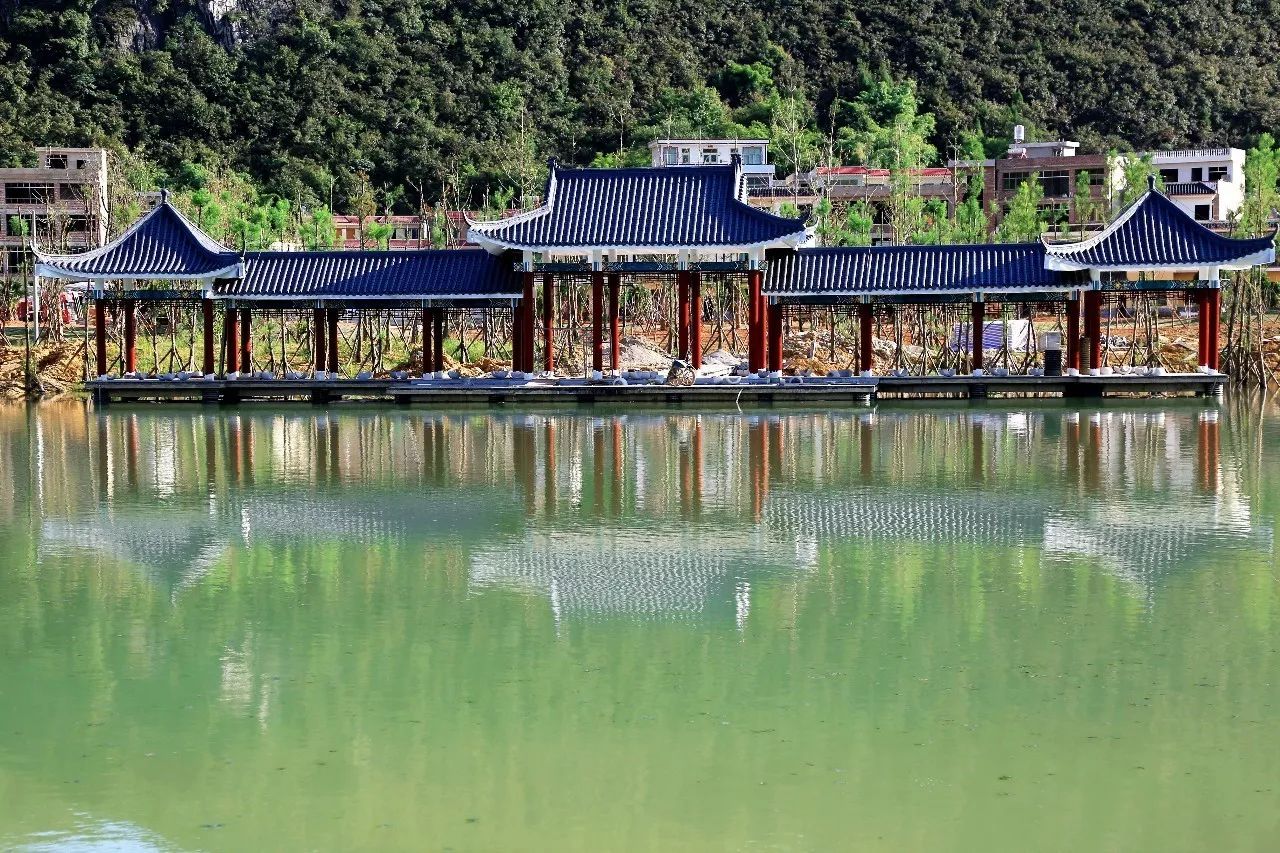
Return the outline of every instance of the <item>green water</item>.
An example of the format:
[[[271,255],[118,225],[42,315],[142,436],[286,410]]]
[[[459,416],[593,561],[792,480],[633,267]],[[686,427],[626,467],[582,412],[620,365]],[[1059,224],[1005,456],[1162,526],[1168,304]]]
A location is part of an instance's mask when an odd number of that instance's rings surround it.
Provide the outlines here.
[[[1280,501],[1280,410],[1234,402],[889,408],[837,413],[450,413],[358,408],[114,408],[102,414],[77,403],[0,409],[0,848],[275,850],[1268,850],[1280,835],[1280,607],[1275,538]]]

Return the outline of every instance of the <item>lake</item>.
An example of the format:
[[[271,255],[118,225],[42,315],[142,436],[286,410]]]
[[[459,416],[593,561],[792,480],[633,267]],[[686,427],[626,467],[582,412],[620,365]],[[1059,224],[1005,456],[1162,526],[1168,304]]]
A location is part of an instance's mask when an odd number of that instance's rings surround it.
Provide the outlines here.
[[[0,409],[0,849],[181,850],[1139,850],[1271,850],[1280,834],[1280,588],[1275,539],[1280,502],[1280,408],[1231,397],[1224,401],[920,403],[833,412],[431,411],[354,406],[122,407],[95,411],[79,401]]]

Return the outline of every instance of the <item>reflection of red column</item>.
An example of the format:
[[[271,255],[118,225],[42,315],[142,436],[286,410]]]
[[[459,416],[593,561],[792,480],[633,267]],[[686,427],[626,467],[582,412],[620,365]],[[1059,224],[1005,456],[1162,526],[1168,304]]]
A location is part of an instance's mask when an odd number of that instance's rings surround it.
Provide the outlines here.
[[[242,420],[243,441],[242,446],[244,454],[244,482],[252,487],[254,480],[254,469],[253,462],[254,456],[253,439],[252,420],[247,417]]]
[[[609,326],[610,348],[610,363],[613,370],[618,371],[622,369],[621,364],[620,341],[621,337],[620,328],[620,294],[621,274],[614,273],[609,276]]]
[[[544,273],[542,278],[543,290],[543,322],[544,358],[544,370],[551,373],[554,369],[555,358],[554,347],[555,292],[553,273]]]
[[[870,480],[873,472],[873,428],[871,422],[866,419],[862,419],[859,424],[860,477],[864,480]]]
[[[604,506],[605,450],[603,424],[597,424],[592,426],[592,464],[593,486],[593,508],[598,518],[603,514]]]
[[[677,301],[677,359],[687,359],[689,351],[689,319],[690,315],[689,296],[689,271],[681,270],[676,273]]]
[[[252,313],[250,307],[243,307],[241,311],[240,346],[240,364],[242,372],[252,372]]]
[[[98,497],[101,502],[106,502],[109,496],[110,488],[110,443],[108,421],[100,416],[97,421],[98,446],[97,469],[99,484],[99,493]]]
[[[701,513],[701,498],[703,491],[703,427],[701,418],[695,416],[693,430],[691,451],[692,459],[692,489],[695,511]]]
[[[985,303],[975,300],[972,304],[971,313],[972,322],[971,335],[971,370],[978,370],[984,367],[984,342],[983,338],[985,313]]]
[[[689,274],[689,357],[691,366],[695,369],[702,367],[702,300],[701,287],[702,281],[701,272],[695,271]]]
[[[1070,485],[1075,486],[1079,484],[1080,423],[1078,415],[1068,415],[1066,425],[1065,462],[1067,481]],[[1079,353],[1077,347],[1077,358]]]
[[[591,323],[592,367],[593,371],[603,371],[603,340],[604,308],[604,272],[596,271],[591,274]]]
[[[1100,487],[1101,459],[1102,452],[1101,443],[1101,417],[1096,414],[1090,417],[1088,429],[1088,439],[1085,450],[1084,467],[1083,465],[1085,490],[1091,493],[1098,491]]]
[[[1206,296],[1209,307],[1208,313],[1210,318],[1210,324],[1208,332],[1209,347],[1208,356],[1208,366],[1215,371],[1220,370],[1220,359],[1221,291],[1218,287],[1209,290]]]
[[[768,307],[768,344],[767,349],[768,369],[772,371],[778,371],[782,370],[783,354],[782,346],[783,330],[783,314],[781,305],[773,305]]]
[[[104,299],[99,298],[94,300],[95,328],[95,356],[97,376],[101,376],[107,374],[107,351],[106,340],[107,336],[106,303]]]
[[[1220,490],[1219,471],[1219,440],[1220,426],[1216,415],[1207,419],[1206,430],[1206,463],[1207,478],[1206,483],[1208,490],[1212,494],[1218,494]]]
[[[1080,370],[1080,301],[1077,297],[1067,300],[1066,305],[1066,328],[1065,337],[1066,361],[1064,368]]]
[[[136,415],[130,415],[126,423],[126,484],[129,491],[136,492],[139,488],[139,471],[140,441],[138,420]]]
[[[611,423],[612,431],[613,477],[611,488],[613,516],[618,517],[622,516],[623,498],[623,455],[622,424],[618,418],[614,418]]]
[[[748,424],[748,474],[750,478],[752,506],[752,516],[755,521],[759,521],[762,516],[763,502],[763,491],[762,470],[765,463],[765,450],[763,444],[763,425],[761,420],[757,419]]]
[[[544,506],[545,515],[549,518],[554,516],[556,507],[556,451],[555,426],[553,421],[547,420],[545,428],[546,444],[544,458],[544,487],[545,491]]]
[[[215,422],[207,417],[204,421],[205,445],[205,456],[206,482],[211,494],[216,484],[218,446]]]
[[[224,322],[223,331],[225,355],[225,372],[230,375],[239,372],[238,349],[238,330],[237,311],[233,306],[227,308],[224,314]]]
[[[124,312],[124,372],[129,373],[136,372],[136,302],[132,299],[125,299],[121,305]]]
[[[204,298],[202,304],[202,372],[207,375],[213,374],[216,368],[215,354],[214,309],[213,299]]]
[[[693,483],[693,476],[689,444],[678,444],[678,453],[679,498],[682,518],[687,519],[691,518],[693,513],[693,501],[692,497]]]
[[[534,512],[536,504],[536,438],[533,424],[517,424],[513,429],[513,465],[517,482],[519,482],[524,493],[526,514],[530,515]]]
[[[984,435],[981,424],[976,422],[971,425],[971,468],[972,480],[976,483],[981,483],[985,478],[985,458]]]
[[[863,371],[873,371],[874,360],[873,343],[873,305],[868,303],[858,305],[860,342],[859,355],[859,368]]]

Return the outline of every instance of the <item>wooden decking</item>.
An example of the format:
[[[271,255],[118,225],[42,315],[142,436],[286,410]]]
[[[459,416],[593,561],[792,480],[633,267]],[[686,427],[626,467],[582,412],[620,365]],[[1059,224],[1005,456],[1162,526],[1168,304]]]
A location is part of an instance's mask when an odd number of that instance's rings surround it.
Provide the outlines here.
[[[188,401],[229,404],[245,401],[297,400],[324,403],[346,399],[380,400],[434,406],[495,405],[616,404],[693,407],[826,404],[831,405],[864,405],[874,399],[982,398],[999,397],[1206,396],[1221,393],[1226,376],[1194,373],[1157,376],[1085,376],[1071,377],[993,376],[863,377],[832,382],[819,380],[725,384],[699,384],[689,388],[654,384],[617,384],[579,381],[445,380],[272,380],[266,379],[186,380],[117,379],[88,381],[86,388],[97,402]]]

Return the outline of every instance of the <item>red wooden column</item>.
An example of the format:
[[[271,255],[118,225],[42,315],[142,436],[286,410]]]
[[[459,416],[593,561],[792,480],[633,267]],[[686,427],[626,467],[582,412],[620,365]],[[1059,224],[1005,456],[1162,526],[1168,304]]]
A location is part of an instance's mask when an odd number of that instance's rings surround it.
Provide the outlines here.
[[[765,368],[763,325],[765,321],[761,293],[763,272],[758,269],[748,270],[748,304],[749,308],[748,349],[748,366],[752,372]]]
[[[132,299],[125,299],[121,305],[124,312],[124,373],[132,373],[136,371],[136,302]]]
[[[242,372],[252,372],[252,309],[246,306],[240,309],[240,367]]]
[[[325,312],[322,307],[314,307],[313,312],[313,333],[314,337],[313,352],[313,362],[314,370],[318,373],[327,372],[327,326]]]
[[[781,371],[783,358],[782,344],[783,332],[783,313],[780,305],[773,305],[768,307],[768,341],[767,348],[768,370],[773,371]]]
[[[1100,290],[1086,290],[1084,297],[1084,333],[1089,341],[1090,352],[1089,362],[1090,368],[1100,368],[1102,350],[1101,345],[1101,316],[1102,294]]]
[[[1208,291],[1206,297],[1209,307],[1210,322],[1208,339],[1210,347],[1208,353],[1208,366],[1215,371],[1220,370],[1221,289],[1216,287]]]
[[[861,371],[872,371],[874,363],[873,338],[873,305],[869,303],[858,304],[860,342],[859,355],[859,366]]]
[[[1077,295],[1070,299],[1066,303],[1065,362],[1064,369],[1074,368],[1079,371],[1080,365],[1080,301]]]
[[[534,273],[528,271],[523,274],[523,282],[522,305],[524,309],[521,315],[522,324],[521,345],[521,370],[529,372],[534,371],[534,339],[535,317]]]
[[[604,273],[598,270],[592,272],[591,294],[592,330],[591,338],[592,344],[592,370],[597,371],[603,371],[604,280]]]
[[[340,370],[339,347],[340,341],[338,327],[341,312],[339,308],[329,307],[327,311],[328,330],[327,339],[328,356],[327,361],[327,370],[331,373],[336,373]]]
[[[202,359],[202,371],[206,376],[214,373],[216,369],[215,352],[215,339],[214,322],[215,318],[214,303],[212,299],[206,297],[202,301],[202,342],[203,346]]]
[[[543,336],[545,352],[544,357],[544,370],[551,373],[554,369],[555,358],[554,349],[555,290],[554,285],[554,276],[550,273],[544,273],[542,278],[543,288]]]
[[[438,372],[444,370],[444,339],[445,335],[444,322],[444,308],[434,308],[433,359],[433,369]]]
[[[95,355],[97,376],[102,376],[107,373],[106,318],[106,300],[101,298],[95,298],[94,303],[95,329]]]
[[[677,358],[684,360],[688,358],[689,348],[689,322],[690,314],[689,297],[690,285],[689,281],[690,275],[687,270],[682,269],[677,272],[676,278],[678,299],[677,322]]]
[[[1198,341],[1197,360],[1197,366],[1207,366],[1209,362],[1209,351],[1210,347],[1209,334],[1209,323],[1210,319],[1208,315],[1210,311],[1206,292],[1202,290],[1193,290],[1188,295],[1194,300],[1197,310]]]
[[[971,316],[972,321],[971,334],[971,370],[983,369],[984,355],[983,337],[985,314],[985,302],[976,301],[972,303]]]
[[[621,371],[620,332],[620,294],[621,274],[612,272],[609,276],[609,326],[610,348],[610,363],[613,371]]]
[[[696,370],[702,366],[702,296],[701,291],[702,279],[700,271],[692,271],[689,275],[689,360],[692,367]]]
[[[239,372],[238,351],[237,309],[232,304],[226,308],[224,315],[223,335],[225,354],[225,375],[233,374]]]

